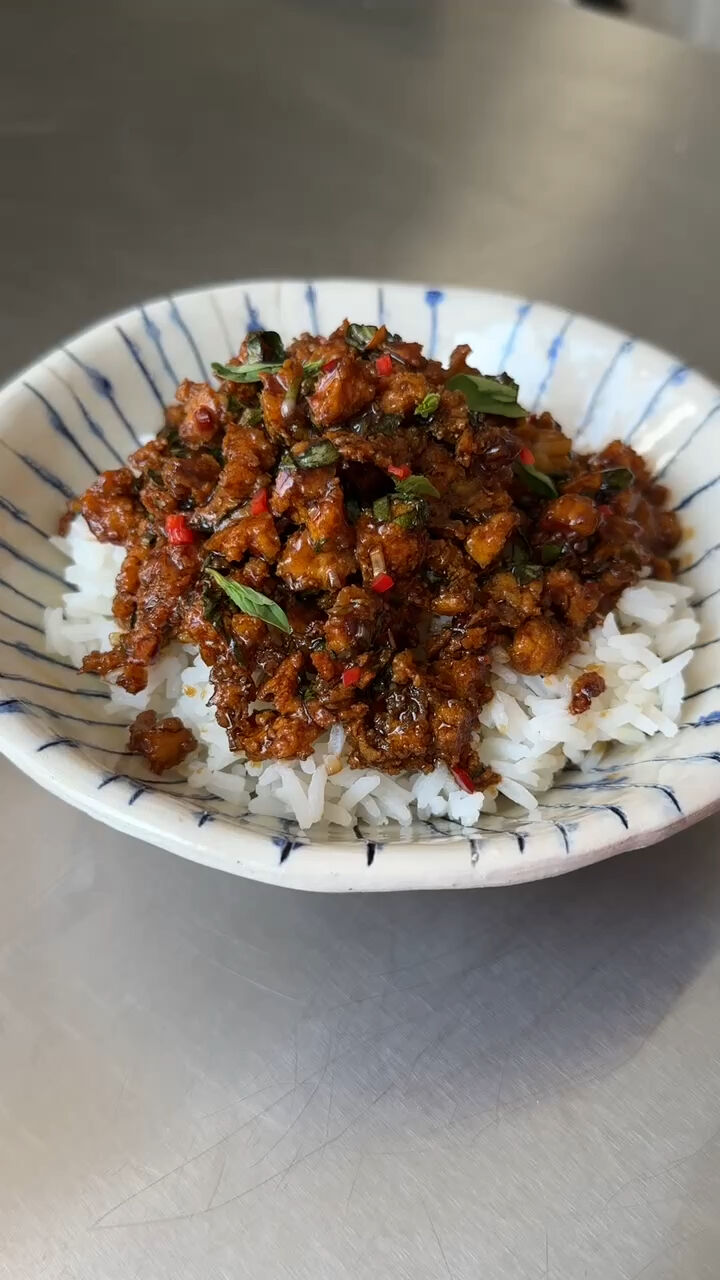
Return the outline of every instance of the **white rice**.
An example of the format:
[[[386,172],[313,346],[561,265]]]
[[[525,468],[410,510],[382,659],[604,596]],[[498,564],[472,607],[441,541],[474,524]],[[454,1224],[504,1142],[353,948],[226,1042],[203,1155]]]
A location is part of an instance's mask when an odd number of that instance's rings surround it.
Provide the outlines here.
[[[684,692],[683,674],[700,628],[689,607],[690,588],[648,579],[624,592],[615,609],[555,676],[526,678],[513,670],[503,652],[495,652],[492,673],[495,696],[479,715],[481,759],[503,778],[496,789],[506,800],[530,812],[565,764],[597,766],[607,743],[639,745],[650,735],[675,736]],[[126,715],[151,707],[161,715],[177,715],[196,735],[200,747],[181,769],[193,787],[223,799],[234,813],[293,819],[305,830],[320,822],[347,828],[361,818],[379,826],[392,820],[407,826],[415,817],[448,819],[468,827],[477,822],[481,811],[495,812],[497,796],[492,790],[468,796],[443,764],[431,772],[388,777],[375,770],[353,770],[343,763],[344,729],[337,725],[317,743],[313,757],[302,762],[253,764],[232,752],[208,702],[212,692],[209,670],[191,646],[172,645],[151,668],[148,686],[140,695],[131,695],[112,683],[110,708]],[[52,540],[69,560],[64,578],[79,589],[64,594],[61,607],[45,610],[47,648],[79,666],[88,651],[107,647],[117,624],[111,614],[115,578],[124,556],[123,549],[99,543],[79,516],[64,537]],[[600,671],[607,689],[578,717],[568,711],[572,682],[588,667]]]

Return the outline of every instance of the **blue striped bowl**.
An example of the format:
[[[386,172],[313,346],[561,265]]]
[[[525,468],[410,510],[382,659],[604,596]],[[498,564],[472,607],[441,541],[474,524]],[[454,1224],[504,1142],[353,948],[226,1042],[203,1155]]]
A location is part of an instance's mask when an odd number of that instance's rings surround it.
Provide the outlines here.
[[[162,299],[103,322],[47,356],[6,387],[0,396],[0,646],[0,747],[13,762],[51,791],[112,826],[197,861],[262,880],[308,889],[341,890],[466,887],[522,881],[560,873],[626,849],[651,843],[705,815],[720,803],[720,586],[716,585],[720,546],[719,459],[713,451],[714,432],[720,424],[720,390],[668,355],[593,321],[546,306],[488,292],[352,281],[262,282],[227,285]],[[44,652],[42,608],[58,602],[62,581],[62,558],[48,541],[68,498],[88,485],[97,471],[120,464],[142,434],[158,429],[162,409],[182,377],[207,378],[211,361],[235,352],[247,327],[276,328],[286,337],[306,329],[326,333],[344,317],[383,322],[443,358],[458,341],[471,344],[477,364],[487,373],[507,369],[520,383],[521,400],[536,410],[548,407],[584,447],[618,436],[632,442],[669,486],[687,527],[682,579],[693,586],[702,627],[688,677],[681,733],[636,749],[618,748],[603,768],[589,775],[565,772],[532,819],[488,817],[473,831],[442,821],[312,838],[277,820],[233,817],[220,800],[172,779],[157,780],[125,749],[126,730],[105,720],[106,692],[100,683]]]

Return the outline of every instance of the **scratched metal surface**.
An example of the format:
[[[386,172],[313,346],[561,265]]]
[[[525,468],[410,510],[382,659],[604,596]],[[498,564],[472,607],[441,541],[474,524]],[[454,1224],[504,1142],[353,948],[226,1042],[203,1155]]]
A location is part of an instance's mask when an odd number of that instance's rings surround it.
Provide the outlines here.
[[[225,878],[115,834],[61,805],[4,765],[0,767],[3,867],[0,901],[0,1275],[16,1280],[241,1280],[265,1276],[313,1280],[717,1280],[720,1254],[720,879],[717,819],[660,846],[561,880],[482,894],[318,899]],[[128,0],[123,4],[8,0],[0,17],[0,282],[0,361],[7,372],[99,314],[166,289],[240,275],[358,273],[497,286],[590,312],[670,348],[717,376],[720,74],[715,56],[556,5],[507,0],[401,3]]]

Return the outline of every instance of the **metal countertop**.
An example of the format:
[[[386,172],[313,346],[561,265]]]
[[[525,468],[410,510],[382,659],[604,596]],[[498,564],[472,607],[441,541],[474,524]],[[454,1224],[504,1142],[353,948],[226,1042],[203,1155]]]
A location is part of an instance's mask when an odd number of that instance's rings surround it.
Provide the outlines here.
[[[192,865],[95,824],[0,764],[3,874],[0,902],[0,1275],[16,1280],[307,1280],[716,1280],[720,1272],[720,909],[719,818],[662,844],[553,882],[468,894],[319,898],[244,882]],[[717,57],[604,18],[533,0],[239,3],[226,0],[126,0],[113,4],[7,0],[0,17],[0,364],[5,375],[103,313],[172,289],[241,276],[362,274],[502,288],[593,314],[665,346],[719,378],[720,62]]]

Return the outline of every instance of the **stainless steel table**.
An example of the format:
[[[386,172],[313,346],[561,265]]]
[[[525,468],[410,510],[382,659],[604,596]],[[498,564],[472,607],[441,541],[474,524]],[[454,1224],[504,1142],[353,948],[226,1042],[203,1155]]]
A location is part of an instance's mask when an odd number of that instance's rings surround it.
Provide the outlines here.
[[[4,766],[0,770],[3,854],[0,909],[0,1273],[14,1280],[240,1280],[270,1276],[314,1280],[699,1280],[720,1275],[720,868],[716,854],[720,822],[708,822],[666,844],[554,882],[469,895],[321,899],[245,883],[191,865],[93,824]],[[145,296],[210,280],[268,273],[366,273],[497,286],[590,312],[654,339],[718,376],[720,61],[662,38],[559,6],[509,0],[455,2],[147,0],[101,5],[92,0],[5,0],[0,48],[2,362],[7,372],[98,315]]]

